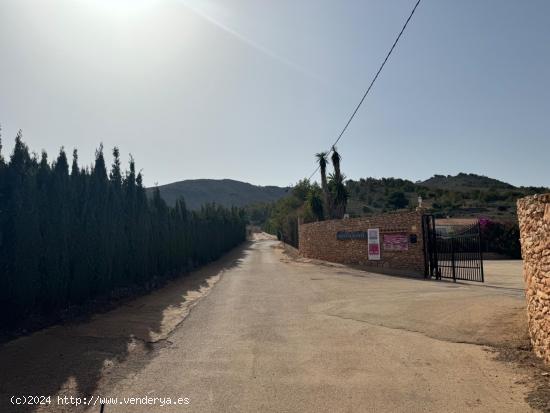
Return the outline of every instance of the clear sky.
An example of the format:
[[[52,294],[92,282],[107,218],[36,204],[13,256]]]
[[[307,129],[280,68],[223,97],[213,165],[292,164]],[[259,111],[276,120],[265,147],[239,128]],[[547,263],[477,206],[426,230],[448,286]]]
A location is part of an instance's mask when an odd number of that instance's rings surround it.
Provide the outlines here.
[[[5,152],[10,152],[18,128],[33,151],[47,150],[52,159],[62,145],[69,151],[77,146],[82,163],[92,163],[94,150],[102,141],[108,150],[118,144],[122,154],[133,154],[148,186],[195,178],[231,178],[263,185],[288,185],[314,172],[314,153],[329,148],[364,91],[413,6],[415,0],[30,0],[0,0],[0,116]],[[479,173],[520,185],[550,185],[550,2],[546,0],[423,0],[387,66],[340,144],[343,171],[349,178],[395,176],[419,181],[434,174]]]

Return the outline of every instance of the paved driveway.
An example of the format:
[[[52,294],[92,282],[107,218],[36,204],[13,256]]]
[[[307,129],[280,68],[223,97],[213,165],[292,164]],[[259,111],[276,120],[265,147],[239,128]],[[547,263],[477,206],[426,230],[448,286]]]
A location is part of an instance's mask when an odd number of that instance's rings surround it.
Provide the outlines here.
[[[86,394],[118,397],[117,405],[107,405],[104,413],[125,412],[530,412],[525,398],[530,390],[527,373],[513,364],[497,361],[491,346],[514,345],[524,340],[524,304],[519,263],[488,263],[486,285],[429,281],[372,274],[342,266],[315,263],[288,257],[274,240],[259,240],[184,280],[177,281],[152,295],[130,302],[111,312],[95,316],[85,323],[56,327],[9,343],[0,350],[0,362],[7,367],[2,374],[2,411],[16,410],[4,401],[10,393],[78,395]],[[124,397],[140,398],[139,404],[155,397],[187,400],[189,404],[164,406],[135,404],[125,405]],[[85,408],[55,404],[39,407],[38,411],[77,411]],[[98,412],[98,405],[87,410]]]

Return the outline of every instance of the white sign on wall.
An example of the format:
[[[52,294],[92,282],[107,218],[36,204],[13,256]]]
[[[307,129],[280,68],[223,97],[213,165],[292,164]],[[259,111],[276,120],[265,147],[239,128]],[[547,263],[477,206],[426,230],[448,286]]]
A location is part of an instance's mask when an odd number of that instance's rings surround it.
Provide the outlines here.
[[[380,238],[379,229],[377,228],[375,229],[368,229],[368,260],[380,260]]]

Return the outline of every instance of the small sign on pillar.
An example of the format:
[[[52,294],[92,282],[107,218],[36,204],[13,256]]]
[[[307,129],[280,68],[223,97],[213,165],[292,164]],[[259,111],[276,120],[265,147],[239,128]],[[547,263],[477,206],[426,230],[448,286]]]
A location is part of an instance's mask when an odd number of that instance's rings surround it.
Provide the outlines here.
[[[368,260],[381,260],[380,251],[380,233],[378,228],[374,229],[368,229]]]

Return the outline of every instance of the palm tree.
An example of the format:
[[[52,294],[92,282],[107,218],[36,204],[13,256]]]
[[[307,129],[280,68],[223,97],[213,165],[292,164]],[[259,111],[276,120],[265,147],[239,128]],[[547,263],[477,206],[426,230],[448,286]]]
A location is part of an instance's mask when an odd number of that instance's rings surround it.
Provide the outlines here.
[[[337,181],[341,181],[341,174],[340,165],[341,157],[337,151],[336,147],[334,146],[333,145],[332,150],[333,153],[331,157],[334,168],[334,172],[335,178]]]
[[[328,152],[320,152],[315,155],[318,163],[321,175],[321,187],[323,192],[324,198],[325,210],[328,212],[328,216],[330,216],[331,207],[330,196],[328,188],[326,173],[326,169],[328,164]]]
[[[333,184],[332,192],[333,192],[332,196],[334,205],[333,204],[332,212],[333,218],[343,218],[346,211],[348,195],[345,187],[343,182],[345,177],[341,174],[340,165],[341,157],[337,150],[335,146],[333,146],[331,159],[334,167],[334,174],[332,178]]]

